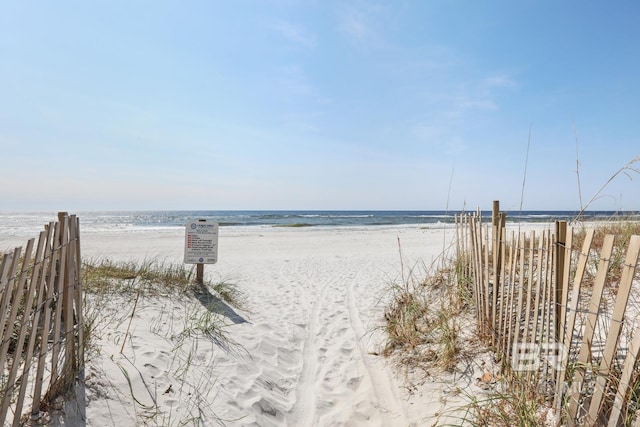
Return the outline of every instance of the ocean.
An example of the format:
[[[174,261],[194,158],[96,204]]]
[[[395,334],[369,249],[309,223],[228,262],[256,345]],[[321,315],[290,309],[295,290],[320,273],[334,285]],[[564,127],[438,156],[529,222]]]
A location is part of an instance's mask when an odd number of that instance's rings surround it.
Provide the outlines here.
[[[413,225],[428,227],[440,227],[455,223],[454,217],[461,211],[260,211],[256,210],[244,211],[116,211],[70,212],[80,218],[82,233],[105,232],[150,231],[183,227],[188,221],[203,219],[218,222],[221,227],[386,227]],[[44,224],[57,219],[57,212],[0,212],[0,236],[29,236],[42,230]],[[552,222],[556,220],[572,221],[577,217],[578,211],[533,211],[511,212],[507,211],[507,221],[524,223],[541,222]],[[583,214],[585,220],[609,219],[615,217],[631,217],[640,221],[640,214],[631,212],[591,211]],[[490,220],[491,212],[486,210],[483,214],[485,220]]]

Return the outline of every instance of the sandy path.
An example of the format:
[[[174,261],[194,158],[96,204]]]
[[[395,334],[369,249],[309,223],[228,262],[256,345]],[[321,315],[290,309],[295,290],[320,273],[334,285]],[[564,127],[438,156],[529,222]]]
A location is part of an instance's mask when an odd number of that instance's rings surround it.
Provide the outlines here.
[[[272,231],[259,236],[234,236],[230,245],[244,246],[241,257],[225,260],[221,243],[221,262],[212,268],[219,274],[239,284],[249,297],[248,324],[234,326],[233,338],[243,346],[251,357],[240,360],[219,381],[229,399],[217,413],[224,419],[230,420],[245,416],[240,423],[263,425],[408,425],[399,388],[384,361],[370,353],[378,349],[381,333],[374,328],[379,327],[383,309],[380,299],[388,282],[399,275],[399,257],[396,239],[400,236],[406,258],[415,257],[426,245],[428,231],[415,229],[370,231],[318,231],[314,230]]]

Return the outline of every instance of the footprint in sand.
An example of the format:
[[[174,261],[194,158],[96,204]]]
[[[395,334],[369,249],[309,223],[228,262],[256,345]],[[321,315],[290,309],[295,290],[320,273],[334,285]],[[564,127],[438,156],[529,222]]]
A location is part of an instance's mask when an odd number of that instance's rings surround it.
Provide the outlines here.
[[[356,377],[349,379],[347,382],[347,387],[354,391],[357,390],[362,380],[362,377]]]
[[[161,372],[161,370],[154,365],[149,363],[146,363],[143,365],[151,375],[152,378],[154,378],[160,374]]]

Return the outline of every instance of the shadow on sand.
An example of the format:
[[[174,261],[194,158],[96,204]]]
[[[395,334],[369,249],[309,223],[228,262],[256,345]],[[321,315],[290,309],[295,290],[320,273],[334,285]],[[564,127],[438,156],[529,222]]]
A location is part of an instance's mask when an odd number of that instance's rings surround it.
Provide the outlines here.
[[[193,294],[200,302],[209,311],[226,317],[235,324],[247,323],[247,320],[235,312],[232,308],[219,298],[211,293],[207,287],[203,284],[196,284],[192,289]]]
[[[46,425],[52,427],[82,427],[86,426],[86,398],[85,391],[84,368],[79,374],[75,382],[75,387],[74,392],[67,395],[63,402],[59,402],[61,406],[58,410],[52,410],[49,414],[49,419]],[[38,424],[25,424],[28,425],[40,425]]]
[[[50,414],[50,418],[48,422],[48,426],[61,427],[85,427],[87,418],[86,413],[86,398],[85,393],[84,370],[83,370],[76,381],[75,388],[75,393],[71,393],[64,401],[62,410],[54,411]],[[207,287],[202,284],[197,284],[192,289],[193,294],[208,311],[224,316],[235,324],[248,323],[248,321],[234,311],[232,308],[219,298],[211,293]],[[229,350],[229,343],[224,340],[216,340],[218,345]]]

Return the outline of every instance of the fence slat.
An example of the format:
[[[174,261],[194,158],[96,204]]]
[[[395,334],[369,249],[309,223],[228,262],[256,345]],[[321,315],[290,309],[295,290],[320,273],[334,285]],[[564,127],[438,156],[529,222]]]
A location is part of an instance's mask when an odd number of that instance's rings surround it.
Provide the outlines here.
[[[10,254],[6,253],[2,255],[2,259],[3,257],[2,264],[0,264],[0,291],[4,289],[8,280],[7,275],[8,277],[8,271],[11,258]]]
[[[549,240],[549,234],[545,231],[542,233],[540,259],[541,259],[540,284],[541,293],[540,303],[540,314],[539,331],[537,334],[537,342],[540,349],[544,349],[545,351],[548,350],[546,333],[548,329],[549,303],[549,261],[549,254],[548,250]],[[547,368],[547,364],[542,365],[543,375],[546,374]],[[538,371],[538,376],[541,374]]]
[[[543,267],[544,261],[543,253],[544,245],[544,238],[545,234],[544,230],[538,241],[538,261],[536,267],[536,278],[534,316],[532,328],[532,335],[530,344],[533,346],[538,342],[538,325],[540,316],[539,314],[542,301],[544,280],[543,279],[543,275],[544,271]]]
[[[567,308],[567,326],[565,332],[565,341],[567,349],[570,353],[572,346],[573,334],[575,325],[576,313],[580,296],[581,286],[585,271],[594,234],[594,229],[589,229],[586,233],[581,251],[578,254],[578,261],[571,294],[571,299]],[[575,410],[577,413],[577,408],[579,404],[580,396],[580,392],[572,386],[571,393],[569,397],[569,409],[570,413]],[[567,421],[569,426],[574,426],[576,421],[574,416],[570,416]],[[571,409],[574,405],[576,409]]]
[[[6,288],[6,298],[5,302],[9,302],[11,296],[11,309],[5,323],[2,348],[0,350],[0,366],[4,367],[7,359],[9,348],[14,332],[23,289],[26,283],[29,270],[29,264],[31,261],[34,242],[34,239],[30,239],[27,244],[23,257],[22,267],[18,275],[15,280],[15,285]],[[4,420],[12,397],[15,384],[14,382],[20,358],[16,355],[21,350],[21,346],[15,346],[14,351],[13,359],[4,391],[4,398],[0,407],[0,420]],[[26,309],[24,315],[28,315]]]
[[[501,334],[505,309],[504,291],[506,272],[506,267],[508,263],[507,256],[507,249],[505,244],[501,244],[499,247],[500,253],[501,251],[500,257],[502,261],[499,267],[500,268],[499,281],[494,284],[494,288],[498,294],[499,305],[498,306],[498,315],[494,322],[496,326],[493,332],[496,336],[496,348],[502,354],[500,350],[502,347],[503,335]],[[506,231],[500,227],[499,238],[502,242],[506,241]]]
[[[40,234],[34,260],[34,267],[32,270],[32,275],[26,297],[22,319],[18,322],[21,324],[17,339],[10,371],[6,381],[7,386],[4,391],[8,395],[12,395],[14,391],[16,377],[20,364],[20,356],[24,347],[24,343],[26,338],[27,328],[30,324],[28,317],[31,316],[34,298],[36,294],[35,284],[38,280],[38,268],[34,268],[40,265],[44,248],[44,237],[45,231]],[[4,420],[10,403],[8,399],[4,399],[0,408],[0,420]],[[15,406],[21,409],[15,412],[19,415],[22,407],[22,402],[18,400]],[[31,325],[34,334],[38,325]],[[14,418],[14,426],[19,421],[19,417]],[[26,381],[23,377],[22,381]]]
[[[14,249],[13,254],[5,254],[3,258],[2,272],[0,276],[0,280],[2,295],[0,299],[0,331],[4,332],[7,329],[5,320],[15,281],[15,272],[17,268],[19,258],[22,251],[21,247]],[[5,372],[6,359],[4,357],[0,357],[0,372]],[[4,402],[11,399],[11,395],[3,390],[2,397],[2,406]],[[3,339],[7,335],[3,333]]]
[[[546,326],[544,338],[545,349],[548,357],[548,351],[552,348],[551,344],[555,344],[555,326],[554,322],[555,318],[555,289],[553,269],[555,261],[555,242],[550,229],[547,233],[546,248],[545,255],[546,253],[546,305],[545,318]],[[549,363],[545,363],[544,368],[544,372],[545,378],[549,376],[549,370],[551,367]]]
[[[608,234],[604,239],[597,271],[592,293],[588,309],[588,315],[580,349],[572,381],[572,388],[577,397],[580,395],[585,376],[586,366],[590,362],[591,350],[591,346],[596,328],[600,303],[602,296],[612,253],[614,240],[614,236]],[[578,398],[571,401],[568,409],[569,417],[576,418],[578,409]]]
[[[490,297],[491,293],[490,288],[490,272],[489,267],[490,239],[490,235],[487,227],[484,233],[485,239],[484,251],[485,255],[485,267],[483,289],[484,311],[483,315],[485,320],[486,325],[490,320]]]
[[[481,309],[482,305],[480,289],[481,277],[481,272],[479,256],[480,252],[477,239],[477,231],[476,216],[470,217],[471,231],[470,235],[471,241],[472,251],[473,279],[475,292],[474,299],[476,306],[476,318],[480,329],[482,330],[482,311]]]
[[[565,314],[562,303],[568,287],[568,281],[565,281],[565,276],[564,276],[566,252],[565,247],[567,243],[567,221],[556,221],[556,231],[555,235],[556,239],[555,252],[556,259],[555,266],[556,290],[555,298],[556,304],[556,317],[555,321],[556,329],[556,340],[561,342],[564,332],[562,329],[564,325],[562,318]]]
[[[48,334],[51,324],[51,303],[52,305],[56,278],[56,268],[59,261],[59,252],[57,248],[60,236],[60,222],[49,224],[54,229],[52,244],[48,247],[49,261],[49,270],[45,284],[46,290],[46,296],[42,306],[44,311],[43,332],[40,338],[40,353],[38,359],[38,365],[33,394],[33,402],[31,415],[33,419],[37,419],[40,411],[40,405],[46,360],[46,356],[48,348]]]
[[[496,341],[497,336],[496,331],[496,307],[498,295],[500,291],[500,285],[504,279],[501,275],[501,266],[504,262],[503,254],[504,242],[504,236],[502,232],[502,223],[499,205],[499,201],[494,201],[492,208],[492,245],[491,249],[492,253],[493,279],[493,286],[491,295],[487,295],[487,304],[491,306],[489,318],[491,323],[491,328],[492,342],[495,347],[499,344]]]
[[[514,318],[516,315],[514,308],[514,301],[517,290],[517,268],[519,256],[520,235],[512,232],[512,238],[510,266],[511,269],[509,277],[509,287],[506,317],[505,320],[505,337],[506,337],[504,350],[505,360],[509,360],[509,356],[512,352],[512,340],[514,325]]]
[[[507,340],[508,334],[507,330],[508,324],[507,320],[509,316],[509,305],[511,293],[509,287],[511,280],[511,274],[513,270],[511,266],[513,259],[513,245],[510,246],[507,254],[507,245],[503,244],[503,249],[505,256],[503,259],[502,267],[505,274],[501,274],[501,287],[500,285],[501,293],[501,305],[500,328],[499,333],[501,338],[500,345],[500,351],[503,356],[507,353],[506,349],[508,345]],[[503,241],[507,241],[506,235]]]
[[[529,244],[529,262],[527,286],[527,297],[525,309],[525,315],[524,330],[522,340],[523,343],[529,343],[529,338],[531,330],[530,322],[532,321],[531,317],[532,307],[532,297],[534,277],[534,264],[535,256],[536,238],[535,231],[532,231]]]
[[[573,233],[573,227],[568,227],[566,231],[566,242],[557,249],[564,251],[564,262],[562,276],[563,287],[560,302],[559,300],[560,318],[559,333],[558,340],[565,354],[561,367],[557,374],[556,383],[556,390],[554,398],[554,407],[557,411],[561,408],[564,392],[564,383],[566,376],[566,371],[569,359],[569,348],[566,343],[566,335],[565,331],[569,291],[569,280],[571,271],[572,257]]]
[[[489,243],[488,230],[480,222],[479,229],[480,232],[478,236],[481,260],[480,262],[481,272],[480,295],[481,304],[480,308],[481,310],[482,326],[486,332],[487,331],[489,319],[487,315],[488,310],[487,301],[488,296],[489,270],[488,264],[489,254]]]
[[[52,384],[58,375],[58,365],[60,354],[60,348],[62,344],[61,336],[63,308],[63,294],[65,286],[66,269],[67,263],[67,252],[66,247],[68,243],[68,217],[59,218],[60,228],[60,240],[58,244],[59,258],[57,276],[59,280],[54,282],[56,299],[56,307],[54,313],[54,325],[52,354],[51,366]]]
[[[63,371],[64,381],[70,382],[72,380],[71,375],[73,371],[73,367],[76,363],[75,358],[74,319],[74,287],[76,279],[76,269],[74,252],[75,250],[75,241],[72,237],[72,224],[73,220],[70,217],[68,222],[69,230],[69,238],[67,242],[67,267],[65,271],[65,278],[63,292],[63,304],[65,351],[65,365]]]
[[[608,427],[616,427],[626,400],[626,398],[633,374],[637,359],[640,354],[640,325],[635,331],[627,356],[625,359],[623,370],[620,376],[619,382],[611,414],[609,418]]]
[[[477,295],[476,295],[478,303],[477,308],[479,324],[482,327],[483,312],[482,307],[482,292],[483,274],[482,251],[481,230],[481,226],[478,222],[477,217],[473,217],[474,230],[473,234],[474,244],[474,262],[476,271],[475,272],[475,278]]]
[[[586,233],[581,252],[580,252],[571,294],[571,300],[567,309],[567,318],[568,316],[566,332],[565,343],[571,344],[575,324],[576,312],[580,296],[581,286],[589,256],[589,254],[594,234],[594,230],[590,228]]]
[[[28,346],[24,358],[24,366],[18,396],[14,413],[17,415],[21,414],[25,395],[27,389],[29,373],[31,369],[31,362],[33,355],[35,344],[38,336],[45,332],[38,332],[38,327],[40,320],[40,315],[42,312],[42,304],[44,299],[46,275],[48,268],[48,260],[47,251],[49,247],[53,229],[53,227],[46,227],[44,243],[42,250],[41,262],[37,268],[38,274],[32,281],[37,282],[37,298],[32,325],[33,329],[29,338]]]
[[[84,369],[84,319],[83,315],[84,311],[83,306],[83,297],[84,293],[81,274],[82,259],[81,254],[80,226],[79,219],[74,215],[71,216],[72,232],[71,236],[75,244],[75,274],[76,280],[74,284],[75,293],[74,297],[75,301],[76,315],[78,328],[76,345],[77,347],[77,364],[76,369],[83,375],[82,369]]]
[[[20,253],[21,253],[21,248],[16,248],[13,254],[8,253],[4,254],[3,258],[2,269],[0,273],[0,293],[2,294],[0,298],[0,322],[3,322],[1,327],[4,327],[4,320],[7,307],[4,302],[6,302],[8,306],[8,301],[6,301],[7,295],[11,295],[9,289],[12,278],[14,274],[13,270]],[[17,250],[17,256],[15,255]]]
[[[525,275],[526,241],[524,233],[520,233],[519,241],[523,243],[520,249],[520,265],[519,269],[520,275],[518,283],[518,299],[515,311],[516,316],[515,323],[515,335],[513,340],[512,347],[520,343],[520,336],[521,322],[525,289]]]
[[[6,362],[6,353],[8,349],[9,340],[4,338],[7,337],[7,332],[13,328],[13,322],[9,323],[10,313],[10,303],[13,296],[14,290],[17,280],[16,274],[19,262],[20,256],[22,252],[22,247],[15,249],[12,256],[7,278],[3,290],[2,300],[0,304],[0,331],[3,331],[3,341],[0,347],[0,368],[3,373]],[[9,337],[11,335],[10,331],[8,335]],[[7,312],[9,309],[9,315]]]
[[[629,244],[614,308],[606,341],[604,354],[600,363],[596,380],[596,387],[594,391],[589,408],[586,420],[586,425],[596,425],[599,411],[609,378],[609,374],[615,353],[615,348],[618,341],[622,326],[637,262],[640,251],[640,236],[632,236]]]
[[[26,298],[22,319],[18,319],[21,326],[18,335],[14,349],[13,361],[6,382],[5,394],[12,395],[19,366],[20,356],[24,347],[24,341],[26,336],[29,319],[33,305],[34,285],[33,275],[37,278],[36,269],[33,269],[32,279],[29,285],[29,289]],[[27,250],[29,257],[25,254],[21,277],[24,273],[25,282],[29,269],[29,264],[31,257],[30,253],[33,248],[33,238],[27,246]],[[9,399],[4,399],[0,408],[0,420],[4,420],[9,408]],[[36,266],[41,260],[42,252],[42,233],[38,242],[38,246],[36,250],[35,262]],[[19,304],[15,300],[14,305],[17,311]],[[4,340],[10,336],[5,331]],[[17,291],[22,294],[20,284]],[[21,296],[16,292],[16,299]],[[20,406],[23,404],[19,402]]]

